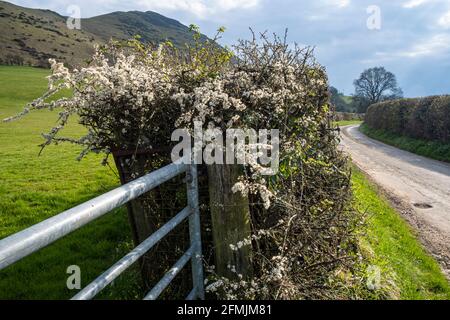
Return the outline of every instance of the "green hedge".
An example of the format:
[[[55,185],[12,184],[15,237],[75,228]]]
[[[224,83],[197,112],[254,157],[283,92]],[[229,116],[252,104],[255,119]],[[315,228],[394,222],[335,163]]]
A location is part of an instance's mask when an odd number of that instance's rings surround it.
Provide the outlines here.
[[[370,106],[367,111],[365,118],[365,122],[370,128],[389,132],[418,139],[422,139],[430,141],[439,141],[445,143],[450,143],[450,95],[444,96],[433,96],[424,98],[408,99],[402,99],[382,102]]]
[[[404,135],[400,135],[383,130],[377,129],[373,129],[367,126],[367,124],[362,124],[360,127],[360,131],[369,137],[398,148],[430,158],[441,161],[450,162],[450,143],[443,143],[439,141],[433,141],[413,138]]]

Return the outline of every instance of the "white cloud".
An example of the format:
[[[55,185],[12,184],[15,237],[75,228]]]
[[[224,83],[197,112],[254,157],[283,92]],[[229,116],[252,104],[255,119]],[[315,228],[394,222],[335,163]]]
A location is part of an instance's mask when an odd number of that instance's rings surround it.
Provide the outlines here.
[[[351,3],[351,0],[325,0],[326,4],[336,6],[340,8],[348,7]]]
[[[260,5],[263,0],[129,0],[127,1],[119,0],[30,0],[10,0],[11,2],[28,7],[39,7],[51,9],[65,14],[67,6],[75,4],[79,6],[82,10],[82,16],[92,16],[92,14],[106,13],[119,10],[121,11],[136,10],[143,11],[150,10],[165,13],[172,11],[178,11],[191,14],[200,19],[204,19],[213,18],[230,12],[234,10],[250,10]]]
[[[388,61],[400,58],[411,58],[434,57],[438,57],[450,53],[450,34],[437,34],[416,44],[405,50],[400,50],[392,52],[376,52],[374,58],[370,59],[364,60],[364,62],[375,62]]]
[[[439,26],[444,27],[444,28],[449,29],[450,27],[450,11],[449,11],[441,17],[438,21]]]
[[[258,6],[261,0],[187,0],[140,0],[136,2],[141,8],[145,8],[145,10],[159,10],[184,11],[193,14],[199,18],[204,19],[211,15],[215,15],[233,10],[242,9],[250,9]]]
[[[415,58],[413,57],[428,56],[439,55],[446,52],[450,49],[450,34],[438,34],[433,36],[429,39],[415,45],[408,51],[401,54],[406,57],[410,57]]]
[[[217,3],[219,8],[226,10],[230,10],[242,8],[242,9],[246,9],[250,8],[255,7],[259,4],[259,0],[218,0]]]
[[[411,0],[404,2],[402,6],[405,8],[409,8],[408,9],[417,7],[427,3],[431,1],[429,0]]]

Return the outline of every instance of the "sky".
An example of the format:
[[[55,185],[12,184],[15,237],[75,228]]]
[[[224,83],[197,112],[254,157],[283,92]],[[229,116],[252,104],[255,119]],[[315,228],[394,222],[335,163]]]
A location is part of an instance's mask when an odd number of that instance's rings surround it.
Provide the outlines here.
[[[406,97],[414,97],[450,93],[450,0],[266,0],[64,0],[18,0],[9,2],[28,7],[49,9],[68,16],[68,7],[75,5],[79,7],[82,17],[90,17],[115,11],[155,11],[188,25],[192,23],[200,26],[202,32],[212,37],[218,27],[225,26],[227,30],[220,43],[231,46],[236,40],[250,37],[249,27],[258,32],[266,31],[282,34],[288,28],[288,41],[302,45],[314,46],[317,60],[326,67],[331,85],[348,95],[354,92],[353,82],[363,70],[376,66],[383,66],[397,76],[398,82]]]

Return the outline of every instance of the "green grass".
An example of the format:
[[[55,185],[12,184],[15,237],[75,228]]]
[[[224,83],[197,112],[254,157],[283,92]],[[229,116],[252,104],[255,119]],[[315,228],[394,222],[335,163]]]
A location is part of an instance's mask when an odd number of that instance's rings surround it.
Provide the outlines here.
[[[90,156],[80,162],[75,160],[81,148],[71,145],[50,146],[39,156],[39,144],[44,141],[40,135],[56,124],[57,112],[38,111],[16,122],[0,124],[0,238],[3,238],[114,188],[119,184],[115,174],[109,168],[101,166],[101,156]],[[119,209],[107,215],[39,252],[0,272],[0,299],[66,299],[77,293],[66,288],[67,275],[66,270],[69,265],[77,265],[81,267],[82,285],[85,285],[109,267],[132,247],[132,242],[125,209]],[[48,70],[25,67],[10,67],[0,66],[0,119],[13,115],[22,109],[25,104],[43,93],[46,87],[45,77],[49,74]],[[112,288],[107,290],[101,297],[106,298],[132,298],[140,293],[136,285],[137,273],[133,270],[124,275]],[[79,135],[83,134],[83,128],[76,124],[72,124],[65,130],[67,134]]]
[[[412,138],[380,130],[373,129],[369,127],[364,123],[360,128],[361,132],[362,132],[371,138],[381,141],[385,143],[410,152],[437,160],[448,162],[450,162],[450,144],[444,144],[440,142],[432,141],[428,141],[417,139]]]
[[[353,102],[353,97],[351,96],[347,96],[343,95],[342,97],[345,102],[349,105],[351,105]]]
[[[360,120],[343,120],[341,121],[337,121],[336,124],[340,127],[344,126],[357,124],[361,124],[363,122]]]
[[[358,209],[369,214],[366,234],[361,236],[361,247],[370,264],[379,267],[381,271],[381,277],[382,291],[386,292],[389,298],[409,300],[426,299],[450,299],[450,286],[437,263],[423,248],[412,229],[389,204],[379,191],[365,176],[361,171],[354,169],[352,180],[356,205]]]

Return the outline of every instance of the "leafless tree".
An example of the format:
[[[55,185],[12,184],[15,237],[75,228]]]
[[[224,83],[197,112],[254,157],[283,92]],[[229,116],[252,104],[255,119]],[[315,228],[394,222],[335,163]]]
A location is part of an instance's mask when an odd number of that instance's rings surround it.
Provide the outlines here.
[[[364,106],[361,106],[357,109],[365,109],[370,105],[381,101],[400,98],[404,95],[397,83],[396,76],[392,73],[388,71],[383,67],[376,67],[365,70],[354,82],[355,90],[355,96],[358,101],[362,101]]]

